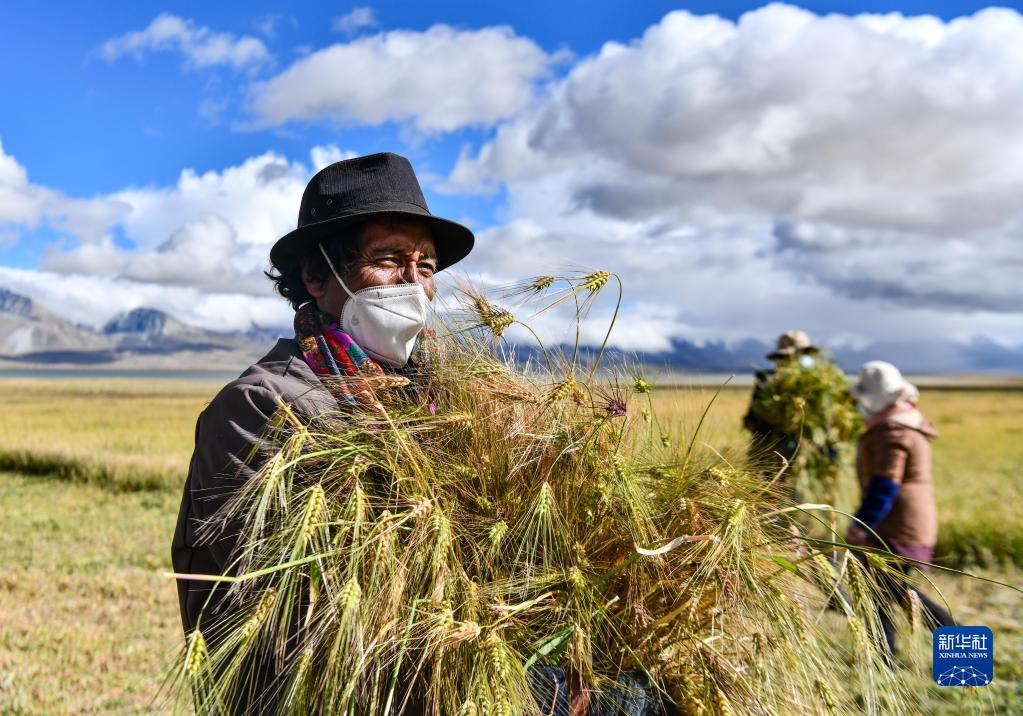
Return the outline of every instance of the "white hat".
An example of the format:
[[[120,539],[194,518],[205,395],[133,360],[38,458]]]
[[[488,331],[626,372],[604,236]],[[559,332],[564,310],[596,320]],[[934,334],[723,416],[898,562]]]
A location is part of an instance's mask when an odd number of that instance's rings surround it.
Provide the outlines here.
[[[882,361],[872,361],[865,364],[859,372],[858,382],[850,391],[870,414],[877,414],[897,402],[907,402],[915,404],[919,398],[919,390],[903,377],[900,371],[892,364]]]

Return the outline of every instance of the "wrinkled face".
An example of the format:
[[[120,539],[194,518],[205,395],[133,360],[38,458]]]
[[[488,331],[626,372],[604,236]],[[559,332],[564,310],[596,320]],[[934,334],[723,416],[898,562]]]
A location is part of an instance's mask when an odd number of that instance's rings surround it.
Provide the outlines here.
[[[433,239],[427,227],[414,219],[384,219],[367,222],[359,237],[354,259],[348,263],[346,269],[338,268],[351,293],[369,287],[415,283],[422,285],[429,300],[433,300],[435,293],[434,275],[437,265],[437,256]],[[303,271],[303,279],[307,289],[321,310],[332,316],[338,317],[348,296],[331,274],[323,282],[310,280],[307,273]]]

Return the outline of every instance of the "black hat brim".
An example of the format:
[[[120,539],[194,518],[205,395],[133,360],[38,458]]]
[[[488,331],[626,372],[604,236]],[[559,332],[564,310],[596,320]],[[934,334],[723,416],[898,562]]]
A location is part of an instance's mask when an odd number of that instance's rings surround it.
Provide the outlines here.
[[[802,348],[794,348],[790,351],[787,351],[780,349],[766,355],[768,360],[777,361],[786,358],[804,355],[816,356],[819,352],[819,348],[813,345]]]
[[[434,240],[438,260],[437,271],[444,270],[466,257],[472,250],[475,240],[473,232],[461,224],[426,213],[401,209],[388,208],[335,217],[319,222],[308,224],[292,231],[276,241],[270,251],[270,262],[280,271],[292,267],[298,257],[309,247],[342,231],[347,227],[375,218],[392,216],[412,218],[423,222],[429,229]]]

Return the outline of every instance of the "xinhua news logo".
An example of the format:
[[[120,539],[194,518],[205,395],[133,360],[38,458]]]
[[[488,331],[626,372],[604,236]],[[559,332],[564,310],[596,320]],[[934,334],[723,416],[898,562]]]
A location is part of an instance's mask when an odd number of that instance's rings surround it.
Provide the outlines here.
[[[936,683],[941,686],[987,686],[993,679],[993,634],[990,628],[983,626],[952,626],[937,628],[933,634],[933,676]]]

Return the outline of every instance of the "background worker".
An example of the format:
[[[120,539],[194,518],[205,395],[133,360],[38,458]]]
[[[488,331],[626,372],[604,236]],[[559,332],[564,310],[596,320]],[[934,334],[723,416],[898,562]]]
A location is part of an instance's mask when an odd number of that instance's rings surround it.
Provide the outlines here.
[[[937,536],[937,512],[931,472],[931,441],[937,437],[937,431],[917,407],[919,392],[893,364],[873,360],[862,367],[852,392],[866,421],[865,429],[859,440],[857,454],[857,472],[861,489],[861,502],[846,537],[848,543],[889,550],[894,554],[915,561],[898,563],[897,570],[904,576],[913,565],[924,570],[932,559]],[[899,575],[873,570],[888,600],[904,603],[914,591],[922,606],[922,615],[930,627],[955,623],[948,611],[911,587]],[[893,624],[890,613],[881,608],[879,616],[890,651],[896,653]]]
[[[773,411],[764,409],[764,405],[769,405],[774,393],[772,382],[779,365],[796,360],[804,367],[813,367],[819,350],[811,341],[807,333],[800,330],[792,330],[778,336],[775,350],[766,356],[774,365],[772,369],[757,370],[749,407],[743,419],[744,426],[751,434],[750,457],[772,476],[787,462],[791,462],[800,445],[800,433],[774,418]]]

